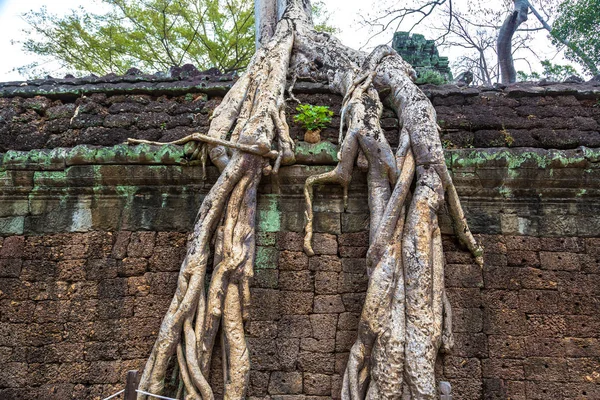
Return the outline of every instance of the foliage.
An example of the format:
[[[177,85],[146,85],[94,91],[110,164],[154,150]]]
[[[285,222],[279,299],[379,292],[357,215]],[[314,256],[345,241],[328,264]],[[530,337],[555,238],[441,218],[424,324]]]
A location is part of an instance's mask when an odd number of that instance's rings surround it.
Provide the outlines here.
[[[327,10],[324,1],[313,1],[312,4],[312,13],[314,25],[314,29],[319,32],[324,32],[332,34],[336,34],[340,32],[340,29],[334,26],[327,24],[332,14]]]
[[[42,57],[41,61],[19,68],[19,72],[32,76],[48,72],[43,69],[45,60],[58,60],[62,67],[72,72],[93,73],[103,75],[112,72],[122,74],[133,66],[145,72],[165,71],[171,67],[191,63],[201,69],[215,67],[223,71],[233,71],[245,68],[254,52],[254,18],[252,1],[240,0],[101,0],[110,10],[103,14],[91,14],[80,8],[63,17],[52,15],[45,7],[38,11],[31,11],[23,15],[30,28],[24,31],[26,39],[20,42],[25,51]]]
[[[558,6],[558,15],[553,24],[551,33],[553,42],[556,46],[564,43],[568,43],[565,53],[567,58],[584,66],[589,73],[597,74],[600,67],[600,0],[565,0]],[[588,60],[582,59],[581,54],[584,54]]]
[[[418,84],[428,84],[441,85],[447,83],[446,78],[436,70],[428,69],[424,69],[419,72],[416,82]]]
[[[538,80],[545,77],[548,81],[561,82],[573,75],[577,75],[575,68],[570,65],[564,65],[554,64],[549,60],[545,60],[541,62],[543,68],[543,72],[541,74],[536,72],[532,72],[528,74],[522,71],[517,71],[517,76],[519,81],[529,81]]]
[[[331,121],[333,113],[328,106],[315,106],[307,104],[301,104],[296,109],[299,113],[294,116],[294,121],[303,124],[306,130],[312,131],[325,128]]]

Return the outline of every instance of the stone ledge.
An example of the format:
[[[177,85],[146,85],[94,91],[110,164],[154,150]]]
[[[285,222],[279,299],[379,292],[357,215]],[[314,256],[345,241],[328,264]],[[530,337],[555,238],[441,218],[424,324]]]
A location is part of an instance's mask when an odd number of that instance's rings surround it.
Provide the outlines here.
[[[177,78],[159,75],[126,75],[122,76],[110,75],[103,77],[90,76],[81,78],[73,78],[61,79],[55,78],[26,81],[20,81],[0,83],[0,97],[25,97],[44,96],[55,99],[71,99],[95,93],[104,93],[109,95],[126,94],[181,95],[189,93],[204,93],[217,96],[223,96],[232,86],[236,79],[233,75],[201,75],[189,78]],[[596,99],[600,97],[600,81],[590,81],[585,83],[572,84],[558,83],[547,83],[542,85],[535,83],[519,83],[507,86],[481,87],[460,87],[454,84],[440,85],[425,84],[420,86],[424,93],[431,98],[440,97],[459,96],[470,97],[492,92],[501,93],[512,98],[527,97],[572,95],[579,99]],[[323,82],[297,82],[294,87],[294,91],[298,93],[330,93],[328,84]]]
[[[203,179],[202,168],[185,160],[182,146],[157,147],[121,145],[109,148],[79,146],[75,148],[6,153],[0,174],[0,235],[28,233],[37,234],[94,230],[163,230],[190,231],[200,202],[218,177],[218,171],[213,167],[207,168],[207,177]],[[447,150],[446,158],[472,230],[476,233],[546,236],[596,236],[600,228],[600,149],[555,150],[498,148]],[[297,149],[298,159],[304,163],[282,168],[277,176],[264,177],[259,190],[259,213],[276,214],[279,222],[286,230],[302,232],[304,224],[303,187],[308,176],[332,170],[336,160],[336,146],[326,143],[315,145],[299,143]],[[355,170],[349,190],[349,206],[344,209],[342,189],[335,185],[322,185],[315,189],[316,226],[326,229],[335,221],[335,231],[350,232],[364,230],[368,221],[367,180],[364,173]],[[441,225],[444,233],[452,233],[451,223],[447,215],[442,212]]]

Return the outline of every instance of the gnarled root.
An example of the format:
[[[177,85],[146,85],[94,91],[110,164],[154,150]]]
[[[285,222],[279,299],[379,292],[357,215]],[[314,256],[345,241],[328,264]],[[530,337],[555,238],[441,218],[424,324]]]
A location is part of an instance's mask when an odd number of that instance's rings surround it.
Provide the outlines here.
[[[444,191],[448,192],[449,208],[459,238],[481,263],[482,250],[471,234],[446,165],[438,133],[435,111],[426,97],[413,83],[414,70],[389,48],[379,47],[363,60],[362,68],[354,68],[350,79],[348,70],[337,74],[333,86],[343,95],[342,124],[347,123],[348,133],[345,137],[340,130],[341,145],[338,164],[333,171],[308,178],[305,187],[307,223],[304,248],[311,256],[312,214],[312,193],[314,183],[340,183],[346,192],[359,151],[368,161],[370,220],[370,243],[366,265],[370,278],[366,299],[358,329],[358,337],[351,351],[342,386],[342,399],[434,399],[437,395],[434,368],[439,349],[449,350],[452,345],[451,312],[444,288],[444,259],[437,213],[444,200]],[[372,139],[379,138],[379,125],[370,121],[368,104],[381,104],[374,91],[374,86],[390,93],[390,102],[403,122],[397,155],[390,158],[389,145]],[[405,218],[404,214],[411,184],[416,177],[416,188]]]
[[[285,121],[284,100],[286,77],[330,77],[330,88],[344,97],[339,163],[333,171],[309,178],[305,186],[307,213],[305,249],[311,255],[313,185],[325,183],[342,184],[347,201],[347,190],[355,163],[367,170],[370,212],[370,245],[366,266],[370,279],[357,337],[344,377],[342,397],[346,399],[430,399],[436,396],[434,365],[440,346],[448,348],[452,343],[450,313],[443,282],[444,259],[436,214],[447,190],[451,213],[459,237],[480,260],[481,251],[470,232],[445,163],[437,128],[435,111],[426,97],[411,81],[415,71],[388,47],[378,47],[368,56],[346,48],[328,34],[314,32],[307,11],[311,6],[308,0],[284,0],[287,7],[270,40],[258,50],[245,75],[239,79],[214,112],[208,134],[193,134],[177,142],[203,142],[202,148],[192,148],[192,156],[206,157],[206,152],[222,174],[203,201],[178,279],[176,292],[165,316],[140,382],[140,390],[161,395],[169,361],[175,354],[186,400],[215,398],[208,379],[215,340],[221,325],[225,390],[224,399],[244,399],[249,373],[249,357],[243,330],[243,321],[248,312],[249,286],[255,254],[255,220],[257,188],[262,173],[276,173],[280,166],[294,162],[294,147]],[[379,125],[382,108],[378,90],[389,93],[389,100],[403,122],[398,152],[394,155]],[[213,237],[215,251],[213,274],[206,294],[206,269]],[[416,178],[416,188],[408,206],[411,184]]]
[[[248,282],[252,276],[255,253],[255,227],[257,188],[262,173],[272,169],[267,160],[274,160],[276,168],[294,161],[293,146],[285,122],[283,91],[293,40],[293,28],[289,21],[281,21],[272,40],[257,52],[246,75],[237,82],[214,113],[208,135],[193,134],[176,142],[200,141],[208,143],[211,160],[223,172],[203,201],[178,279],[177,291],[164,318],[156,341],[141,378],[140,389],[157,395],[163,392],[165,375],[170,358],[176,353],[186,399],[214,399],[213,391],[207,381],[215,339],[219,326],[223,324],[223,363],[225,367],[225,399],[244,399],[249,373],[249,357],[243,330],[243,320],[246,315],[249,295]],[[215,234],[215,266],[207,294],[204,290],[206,270],[211,240]],[[138,394],[138,400],[146,399],[145,395]],[[277,150],[271,150],[273,141]]]

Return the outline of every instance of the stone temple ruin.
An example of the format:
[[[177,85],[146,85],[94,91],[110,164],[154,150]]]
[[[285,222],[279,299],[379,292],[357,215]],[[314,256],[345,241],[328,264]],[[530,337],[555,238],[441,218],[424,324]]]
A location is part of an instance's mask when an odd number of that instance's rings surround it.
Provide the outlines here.
[[[396,32],[393,37],[392,46],[402,57],[405,60],[411,64],[419,76],[422,72],[428,70],[433,70],[439,73],[448,81],[453,81],[453,76],[449,64],[448,57],[440,56],[434,40],[429,40],[425,39],[424,35],[418,34],[411,34],[408,32]]]
[[[135,75],[42,80],[0,84],[0,238],[0,399],[102,399],[123,388],[126,371],[143,368],[164,313],[172,297],[187,238],[201,200],[217,177],[216,168],[209,166],[205,174],[181,147],[126,146],[126,138],[170,141],[206,128],[212,111],[232,84],[232,76],[193,74],[170,76]],[[599,399],[600,391],[600,85],[590,84],[516,85],[502,89],[423,86],[437,111],[446,158],[472,228],[485,247],[485,264],[481,269],[456,241],[446,214],[441,215],[446,263],[446,284],[454,313],[455,349],[439,361],[438,376],[451,383],[453,399]],[[330,106],[336,115],[318,144],[303,143],[303,130],[288,117],[296,147],[297,164],[282,168],[277,176],[264,177],[260,187],[255,275],[252,285],[252,307],[246,326],[251,354],[249,399],[314,400],[339,398],[341,382],[368,282],[363,263],[368,244],[366,177],[357,171],[349,189],[349,205],[345,210],[339,186],[319,186],[315,192],[315,256],[308,258],[302,250],[304,211],[301,192],[307,176],[331,169],[336,160],[341,99],[319,84],[298,83],[296,96],[304,103]],[[381,123],[392,146],[397,146],[398,119],[386,109]],[[425,62],[447,72],[443,58],[423,43],[431,58]],[[213,388],[222,388],[220,358],[213,359]]]

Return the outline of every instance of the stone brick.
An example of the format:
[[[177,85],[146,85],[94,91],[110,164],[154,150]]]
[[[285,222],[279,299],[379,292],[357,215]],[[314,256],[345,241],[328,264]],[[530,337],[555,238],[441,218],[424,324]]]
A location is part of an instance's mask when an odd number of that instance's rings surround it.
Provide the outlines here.
[[[482,376],[485,378],[492,378],[501,377],[502,379],[523,380],[524,378],[524,373],[523,360],[505,359],[507,358],[499,359],[491,358],[482,360]]]
[[[559,294],[558,291],[544,290],[521,290],[519,293],[520,310],[527,313],[545,314],[546,313],[556,313],[558,309]]]
[[[344,258],[365,258],[369,247],[342,246],[340,246],[339,251],[341,257]]]
[[[467,378],[458,378],[452,380],[452,397],[456,399],[465,400],[480,400],[485,397],[481,395],[483,391],[481,379]]]
[[[260,288],[275,289],[279,287],[279,271],[272,269],[259,269],[254,271],[254,276],[251,283],[253,287]]]
[[[39,323],[56,322],[65,322],[69,319],[70,309],[70,302],[65,300],[59,301],[54,301],[49,301],[37,302],[34,313],[33,318],[34,321]]]
[[[163,246],[182,247],[186,247],[187,239],[188,234],[180,232],[156,232],[155,245],[158,246]]]
[[[33,282],[37,281],[56,280],[58,273],[57,267],[57,263],[52,261],[47,260],[43,258],[38,260],[24,260],[22,264],[21,274],[20,279]]]
[[[118,273],[116,260],[109,258],[96,259],[92,258],[87,260],[85,267],[86,275],[86,279],[91,280],[95,280],[116,278]]]
[[[103,298],[119,298],[124,296],[127,294],[128,290],[127,280],[124,278],[117,278],[113,279],[107,279],[101,280],[98,284],[98,297]]]
[[[248,338],[247,341],[250,353],[250,361],[252,366],[252,370],[259,371],[275,371],[279,369],[279,362],[276,345],[276,341],[271,339],[255,338]]]
[[[25,238],[22,236],[9,236],[4,239],[2,243],[2,247],[0,249],[0,258],[22,258],[25,244]]]
[[[539,251],[541,248],[541,239],[536,237],[528,236],[504,236],[505,241],[507,250],[511,251],[515,250],[528,251]]]
[[[324,339],[306,338],[302,338],[300,344],[300,348],[302,351],[315,352],[321,352],[326,353],[335,351],[335,339]]]
[[[30,322],[33,318],[34,312],[36,309],[36,303],[32,301],[1,300],[0,301],[0,321],[3,322],[26,323]]]
[[[22,264],[22,260],[19,258],[2,258],[0,261],[0,278],[18,278],[21,273]]]
[[[585,239],[581,238],[573,237],[560,238],[548,237],[543,237],[539,239],[540,241],[540,249],[543,251],[570,252],[579,253],[585,251],[586,247],[585,243]]]
[[[360,313],[345,312],[345,313],[340,314],[337,327],[340,330],[356,330],[360,319]]]
[[[269,394],[289,394],[302,393],[302,374],[299,372],[282,372],[276,371],[271,374],[271,378],[269,380]]]
[[[282,314],[303,314],[301,315],[308,314],[312,311],[313,307],[313,302],[314,294],[311,292],[302,292],[284,291],[280,291],[280,310]]]
[[[484,332],[488,334],[511,335],[523,335],[527,333],[525,313],[515,310],[510,310],[502,309],[500,310],[487,310],[484,314]]]
[[[352,312],[361,312],[362,310],[365,298],[365,293],[347,293],[342,295],[342,299],[345,311]]]
[[[479,358],[484,358],[488,357],[488,348],[487,337],[485,334],[477,333],[476,334],[470,333],[457,333],[454,335],[455,339],[455,346],[452,354],[461,357],[470,358],[474,357]]]
[[[342,214],[342,232],[346,233],[350,233],[361,232],[369,228],[369,213],[350,213],[346,212]]]
[[[366,292],[368,286],[369,278],[365,272],[358,274],[343,272],[339,274],[339,278],[338,289],[339,293],[347,293]]]
[[[277,337],[277,326],[276,322],[272,321],[248,321],[245,326],[245,330],[248,337],[253,337],[267,339],[272,339]]]
[[[87,255],[88,246],[83,244],[74,244],[72,245],[66,245],[61,247],[58,259],[63,260],[86,259]]]
[[[250,310],[250,316],[251,320],[256,321],[258,320],[271,321],[278,319],[280,315],[280,297],[279,290],[251,288],[251,298],[252,300]]]
[[[508,264],[510,266],[533,267],[538,267],[540,264],[538,253],[534,251],[527,251],[523,250],[511,251],[509,250],[507,254]]]
[[[580,269],[580,262],[579,255],[575,253],[555,252],[540,252],[540,259],[541,269],[554,270],[576,271]]]
[[[349,352],[344,352],[342,353],[336,353],[335,356],[335,373],[339,375],[344,375],[347,364],[349,357]]]
[[[561,389],[556,392],[558,394],[562,393],[564,396],[564,398],[571,399],[595,399],[600,398],[600,386],[596,383],[582,383],[571,383],[561,384]]]
[[[300,371],[314,373],[329,374],[333,373],[335,364],[335,358],[334,354],[330,353],[316,353],[301,351],[298,356],[298,368]]]
[[[537,381],[526,381],[526,391],[527,399],[544,400],[551,398],[563,398],[563,391],[565,387],[565,383],[552,382],[544,381],[543,382]],[[566,397],[569,398],[577,398],[575,397]]]
[[[590,357],[600,357],[600,339],[596,338],[577,338],[569,337],[561,339],[563,352],[561,356],[577,358]]]
[[[520,291],[512,290],[495,290],[482,290],[481,294],[486,307],[493,309],[519,309],[519,295]]]
[[[563,382],[567,380],[567,363],[565,359],[552,358],[546,357],[529,357],[524,360],[523,366],[524,366],[525,377],[527,380],[544,381],[556,381]]]
[[[335,338],[336,330],[336,326],[338,318],[337,314],[310,314],[310,321],[312,329],[312,337],[319,340],[330,339]]]
[[[277,244],[279,249],[282,250],[287,250],[297,252],[303,252],[303,234],[296,232],[278,232]]]
[[[309,258],[307,257],[305,253],[300,251],[297,252],[287,251],[288,250],[280,252],[279,257],[279,269],[282,271],[299,271],[308,269]]]
[[[479,307],[483,306],[482,293],[479,288],[449,288],[447,291],[448,298],[452,307],[461,307],[468,308]]]
[[[251,370],[250,375],[248,389],[248,396],[263,396],[267,394],[267,390],[269,382],[270,373],[266,372],[256,371]]]
[[[342,299],[340,295],[318,295],[314,297],[314,307],[313,309],[315,313],[327,314],[328,313],[340,313],[345,311],[344,305]]]
[[[520,278],[520,282],[523,288],[532,289],[557,289],[558,285],[558,277],[554,271],[545,271],[540,269],[532,268],[526,268],[521,271]]]
[[[579,254],[580,263],[582,272],[589,273],[600,274],[600,255],[595,256],[588,254]]]
[[[127,278],[127,294],[131,296],[144,296],[150,293],[150,286],[145,276],[139,277],[133,277]]]
[[[331,398],[336,400],[341,399],[341,394],[343,381],[343,377],[339,375],[336,374],[331,376]]]
[[[279,338],[276,342],[277,352],[277,358],[279,362],[279,369],[286,371],[292,371],[296,370],[298,356],[300,348],[299,347],[300,339],[295,338],[289,339],[283,339]]]
[[[337,256],[327,255],[323,255],[317,256],[310,257],[309,264],[309,269],[312,271],[321,271],[340,272],[342,269],[342,262]]]
[[[317,271],[315,274],[315,294],[335,294],[340,293],[338,290],[338,278],[339,274],[336,272]]]
[[[474,262],[472,257],[470,253],[463,251],[449,251],[444,253],[445,259],[447,264],[473,264]],[[486,263],[488,261],[486,256]],[[486,252],[487,254],[487,247]]]
[[[339,213],[315,212],[314,215],[314,232],[319,232],[336,235],[341,233],[341,222]]]
[[[568,334],[571,336],[581,338],[600,338],[600,319],[597,315],[593,316],[589,315],[567,315],[563,318],[565,329],[568,329]],[[567,331],[562,331],[566,333]]]
[[[567,329],[567,324],[564,316],[560,315],[542,314],[528,314],[526,320],[527,320],[526,329],[532,336],[543,337],[556,337],[564,335]]]
[[[147,271],[148,265],[148,261],[144,258],[139,258],[127,257],[117,263],[118,276],[124,277],[137,276],[143,275]]]
[[[312,336],[312,329],[310,320],[309,316],[301,315],[286,315],[281,318],[278,323],[278,336],[282,338],[299,338],[308,337]]]
[[[340,330],[336,332],[336,347],[335,345],[336,352],[344,352],[349,351],[356,340],[357,336],[357,330],[347,331],[342,331]]]
[[[313,276],[310,271],[306,270],[299,271],[279,271],[279,288],[283,290],[306,291],[312,292],[314,289],[313,280]]]
[[[152,255],[149,260],[149,265],[148,270],[152,272],[158,272],[179,271],[184,257],[185,257],[185,248],[180,248],[164,246],[155,246]]]
[[[338,236],[338,242],[339,246],[348,246],[369,247],[369,231],[361,231],[363,232],[349,233],[345,233]]]
[[[483,287],[483,277],[481,268],[477,265],[471,264],[450,264],[445,267],[445,271],[446,287]]]
[[[526,356],[526,352],[525,341],[523,337],[511,336],[488,335],[489,356],[495,358],[522,358]]]
[[[324,233],[315,233],[313,236],[312,243],[313,249],[316,255],[337,255],[338,251],[337,239],[335,235]]]
[[[304,393],[308,395],[314,395],[327,396],[331,395],[331,379],[330,375],[309,373],[303,373],[304,387]]]
[[[556,275],[558,283],[558,290],[562,292],[574,293],[591,295],[600,294],[600,286],[597,284],[598,280],[598,275],[579,273],[581,272],[576,272],[556,271]]]
[[[483,328],[483,314],[481,309],[477,308],[453,308],[453,328],[454,332],[482,332]]]
[[[486,289],[506,289],[513,290],[520,289],[522,282],[520,275],[523,273],[520,269],[512,268],[500,268],[496,267],[488,268],[486,268],[483,272],[484,285]]]
[[[481,376],[481,361],[476,358],[467,358],[451,356],[447,356],[443,358],[444,376],[448,378],[465,378]]]
[[[363,258],[356,258],[358,259],[350,258],[341,258],[342,267],[343,271],[348,273],[359,274],[365,274],[366,270],[366,260]]]

